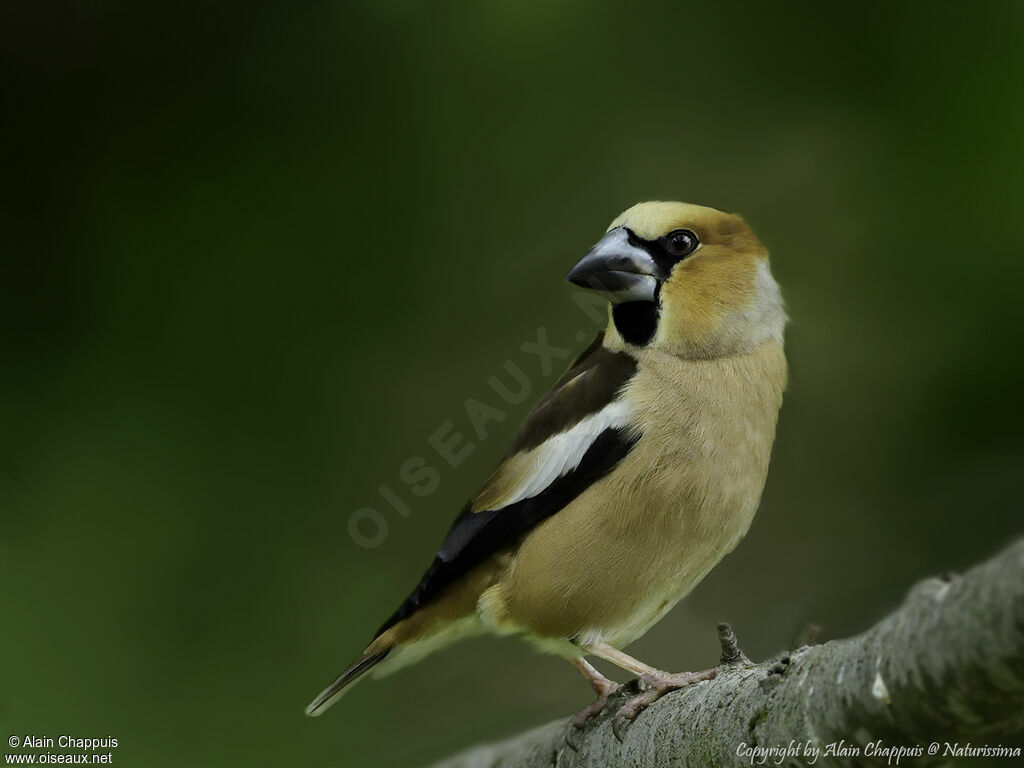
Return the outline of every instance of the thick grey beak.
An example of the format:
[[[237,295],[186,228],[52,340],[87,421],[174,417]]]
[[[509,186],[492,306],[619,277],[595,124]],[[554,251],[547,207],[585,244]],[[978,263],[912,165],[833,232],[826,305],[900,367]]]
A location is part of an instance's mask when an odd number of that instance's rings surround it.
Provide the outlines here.
[[[566,280],[580,286],[604,293],[614,304],[635,301],[652,301],[655,296],[658,281],[656,276],[658,268],[651,256],[643,249],[629,242],[629,234],[625,228],[618,227],[609,231],[568,273]]]

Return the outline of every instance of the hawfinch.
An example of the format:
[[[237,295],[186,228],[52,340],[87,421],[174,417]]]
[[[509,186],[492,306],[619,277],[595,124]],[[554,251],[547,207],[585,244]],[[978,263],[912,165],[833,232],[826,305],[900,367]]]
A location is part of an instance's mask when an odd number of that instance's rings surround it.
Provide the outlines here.
[[[361,655],[307,707],[307,715],[320,715],[365,673],[385,674],[459,638],[478,632],[518,633],[544,651],[564,657],[589,681],[599,698],[570,721],[577,728],[601,710],[616,687],[586,660],[589,655],[610,662],[646,682],[646,690],[623,703],[615,722],[627,722],[665,692],[713,677],[716,671],[670,674],[645,664],[622,651],[655,624],[740,542],[752,522],[765,483],[787,372],[782,340],[787,315],[765,248],[739,216],[700,206],[673,202],[645,202],[626,210],[568,274],[567,281],[600,293],[610,302],[608,325],[533,408],[515,435],[508,453],[455,520],[418,585],[376,633]]]

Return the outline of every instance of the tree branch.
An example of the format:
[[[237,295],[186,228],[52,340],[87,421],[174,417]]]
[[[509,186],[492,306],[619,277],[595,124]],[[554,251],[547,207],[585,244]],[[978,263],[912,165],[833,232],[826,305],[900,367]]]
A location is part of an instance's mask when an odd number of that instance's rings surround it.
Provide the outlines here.
[[[564,742],[565,721],[554,722],[501,743],[478,747],[438,764],[435,768],[577,768],[582,767],[751,766],[751,756],[742,749],[812,745],[821,751],[814,766],[888,765],[889,755],[866,755],[867,745],[880,739],[884,747],[921,747],[924,754],[902,761],[915,767],[950,762],[944,743],[1011,736],[1024,726],[1024,539],[962,576],[947,575],[917,583],[901,607],[859,637],[798,649],[756,665],[742,656],[732,636],[733,661],[724,664],[717,678],[665,696],[640,715],[621,744],[613,735],[610,722],[624,695],[617,695],[579,738],[579,751],[573,751]],[[826,745],[842,741],[860,754],[826,755]],[[807,765],[808,759],[791,755],[781,760],[770,756],[764,764]],[[719,629],[724,651],[732,631]],[[928,756],[928,745],[939,742],[939,754]]]

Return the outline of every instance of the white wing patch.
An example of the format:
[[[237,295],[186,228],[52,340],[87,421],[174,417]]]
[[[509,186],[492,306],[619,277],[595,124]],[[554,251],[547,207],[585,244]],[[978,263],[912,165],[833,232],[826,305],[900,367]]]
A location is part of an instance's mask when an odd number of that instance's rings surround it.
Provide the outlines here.
[[[603,409],[584,418],[568,430],[553,436],[535,448],[523,453],[521,457],[530,463],[526,477],[496,509],[502,508],[539,494],[560,477],[577,468],[587,451],[601,433],[610,428],[620,428],[629,423],[633,411],[624,399],[612,402]]]

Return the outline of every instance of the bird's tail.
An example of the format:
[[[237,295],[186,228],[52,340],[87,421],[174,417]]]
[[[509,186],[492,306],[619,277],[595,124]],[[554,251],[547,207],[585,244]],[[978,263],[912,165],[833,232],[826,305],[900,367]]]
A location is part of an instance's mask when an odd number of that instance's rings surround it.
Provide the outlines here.
[[[381,648],[377,647],[379,642],[375,642],[346,669],[340,676],[317,696],[308,706],[305,711],[307,716],[316,717],[320,715],[336,702],[342,696],[346,689],[377,664],[385,659],[392,649],[391,645],[385,645]]]
[[[397,622],[378,635],[363,652],[337,679],[317,696],[306,709],[306,715],[319,716],[337,701],[350,686],[376,666],[375,676],[389,674],[404,666],[414,663],[430,653],[460,638],[483,631],[483,626],[475,616],[475,599],[464,606],[447,602],[442,598],[425,610],[421,610]],[[437,615],[438,609],[447,610],[447,614]],[[386,658],[388,662],[377,668]]]

